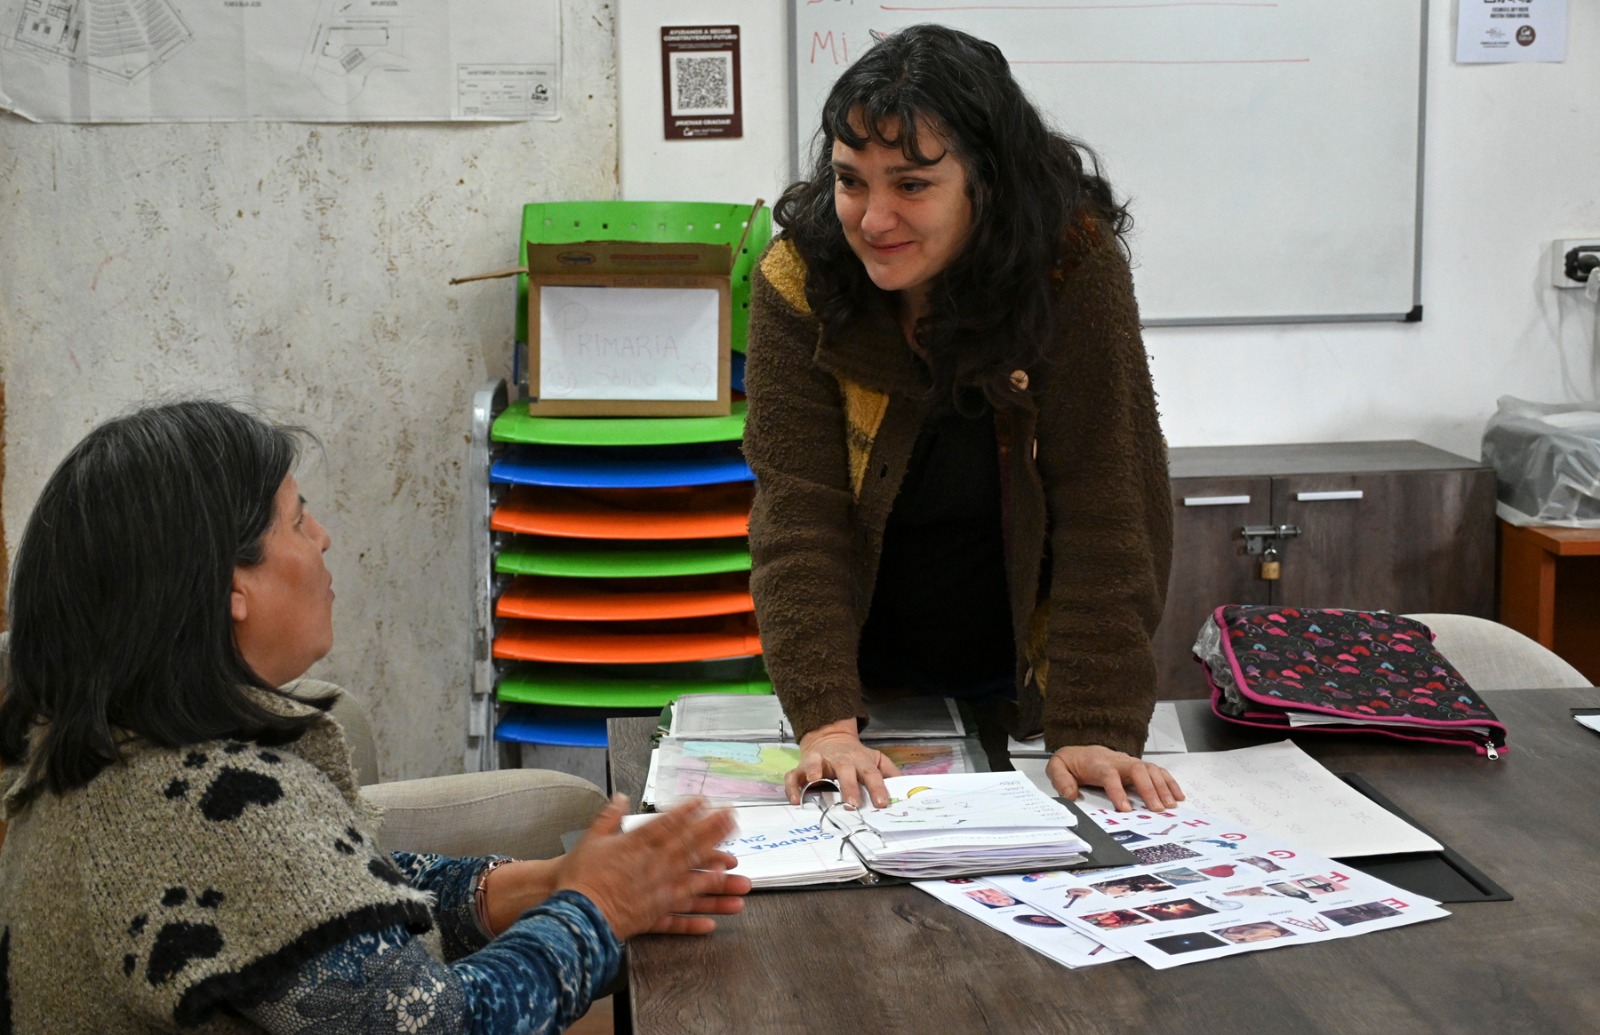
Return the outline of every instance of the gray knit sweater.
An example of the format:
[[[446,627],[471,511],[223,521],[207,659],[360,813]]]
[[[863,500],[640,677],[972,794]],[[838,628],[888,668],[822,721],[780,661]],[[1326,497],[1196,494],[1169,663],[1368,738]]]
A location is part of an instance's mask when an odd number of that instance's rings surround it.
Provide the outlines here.
[[[10,988],[0,985],[0,1014],[17,1033],[84,1033],[170,1031],[227,1032],[260,1030],[220,1008],[264,992],[315,955],[362,931],[400,924],[419,934],[433,927],[428,896],[410,887],[374,842],[371,810],[360,798],[342,732],[333,720],[324,716],[293,744],[270,748],[239,741],[218,741],[176,751],[130,743],[125,762],[107,768],[86,786],[63,795],[41,794],[23,806],[16,800],[26,769],[7,770],[6,817],[10,824],[0,867],[1,973],[9,969]]]

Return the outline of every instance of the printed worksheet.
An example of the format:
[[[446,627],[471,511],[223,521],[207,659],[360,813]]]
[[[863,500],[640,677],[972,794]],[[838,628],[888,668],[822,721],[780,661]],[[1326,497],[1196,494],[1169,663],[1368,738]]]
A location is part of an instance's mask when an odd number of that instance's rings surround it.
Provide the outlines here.
[[[1287,947],[1362,934],[1450,915],[1439,904],[1278,839],[1257,834],[1182,805],[1167,813],[1117,813],[1111,809],[1087,810],[1092,819],[1134,854],[1136,865],[1092,871],[1049,871],[966,879],[917,882],[917,887],[1071,967],[1134,956],[1159,969],[1261,949]]]
[[[1440,850],[1439,842],[1372,801],[1288,740],[1227,751],[1191,753],[1159,760],[1178,781],[1185,793],[1187,806],[1206,815],[1290,842],[1331,859]],[[1084,791],[1082,806],[1106,808],[1110,803],[1098,789],[1090,788]]]
[[[1064,879],[1050,883],[1058,898],[1041,901],[1081,932],[1137,957],[1159,969],[1256,949],[1283,947],[1362,934],[1450,915],[1439,904],[1294,845],[1181,806],[1165,813],[1090,812],[1091,817],[1134,854],[1137,864],[1078,880]]]
[[[1043,898],[1044,887],[1035,888],[1030,882],[1066,876],[1065,872],[1014,877],[961,878],[915,882],[919,889],[1065,966],[1076,968],[1128,958],[1126,954],[1080,932],[1064,921],[1056,911],[1034,904],[1035,891]]]

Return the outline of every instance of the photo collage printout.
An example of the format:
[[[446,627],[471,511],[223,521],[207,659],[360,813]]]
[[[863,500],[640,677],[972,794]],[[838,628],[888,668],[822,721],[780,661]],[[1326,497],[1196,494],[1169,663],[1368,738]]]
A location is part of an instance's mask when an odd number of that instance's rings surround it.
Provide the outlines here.
[[[1171,811],[1118,813],[1108,809],[1086,810],[1092,818],[1135,855],[1136,865],[1092,871],[1050,872],[916,882],[916,886],[1067,966],[1084,966],[1132,955],[1159,969],[1260,949],[1284,947],[1352,936],[1450,915],[1438,903],[1268,836],[1256,834],[1181,805]]]

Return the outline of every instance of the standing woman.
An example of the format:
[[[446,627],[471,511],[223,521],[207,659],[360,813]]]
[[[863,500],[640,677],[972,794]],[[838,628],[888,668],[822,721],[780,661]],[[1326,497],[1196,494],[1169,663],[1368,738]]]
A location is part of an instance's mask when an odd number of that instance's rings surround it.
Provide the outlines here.
[[[1075,798],[1080,785],[1100,785],[1119,808],[1131,808],[1130,791],[1156,809],[1183,797],[1170,773],[1138,759],[1156,694],[1151,636],[1161,615],[1171,556],[1172,522],[1165,455],[1122,236],[1130,221],[1083,147],[1047,128],[994,45],[942,26],[919,25],[883,38],[837,80],[824,106],[813,174],[785,191],[774,212],[783,230],[759,263],[752,294],[744,449],[758,480],[750,527],[753,593],[770,675],[802,745],[802,763],[789,777],[791,800],[804,780],[833,776],[851,799],[863,787],[879,805],[894,765],[859,741],[865,699],[923,693],[969,699],[992,760],[1004,757],[1003,734],[1044,734],[1053,755],[1047,770],[1058,792]]]
[[[617,972],[621,939],[649,930],[704,934],[713,921],[674,913],[736,913],[749,882],[723,871],[732,859],[714,848],[732,829],[730,816],[692,804],[634,832],[618,833],[622,807],[608,806],[573,851],[555,860],[456,859],[381,850],[328,697],[300,697],[285,689],[332,646],[332,579],[322,560],[331,539],[301,498],[292,470],[298,445],[293,432],[217,402],[194,401],[149,408],[99,426],[73,450],[48,481],[21,537],[11,593],[11,669],[0,704],[0,788],[9,833],[0,852],[0,1032],[68,1034],[105,1032],[488,1033],[557,1031],[579,1017]]]

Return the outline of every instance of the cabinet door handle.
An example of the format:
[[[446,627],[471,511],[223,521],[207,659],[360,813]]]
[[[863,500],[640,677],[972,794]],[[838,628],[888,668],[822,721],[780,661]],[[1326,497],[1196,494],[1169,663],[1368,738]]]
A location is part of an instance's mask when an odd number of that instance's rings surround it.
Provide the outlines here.
[[[1358,500],[1364,498],[1364,490],[1353,489],[1346,490],[1298,492],[1296,496],[1297,501],[1321,501],[1344,500]]]
[[[1251,500],[1250,495],[1241,495],[1237,496],[1207,496],[1183,497],[1183,505],[1187,507],[1192,506],[1216,506],[1249,504]]]

